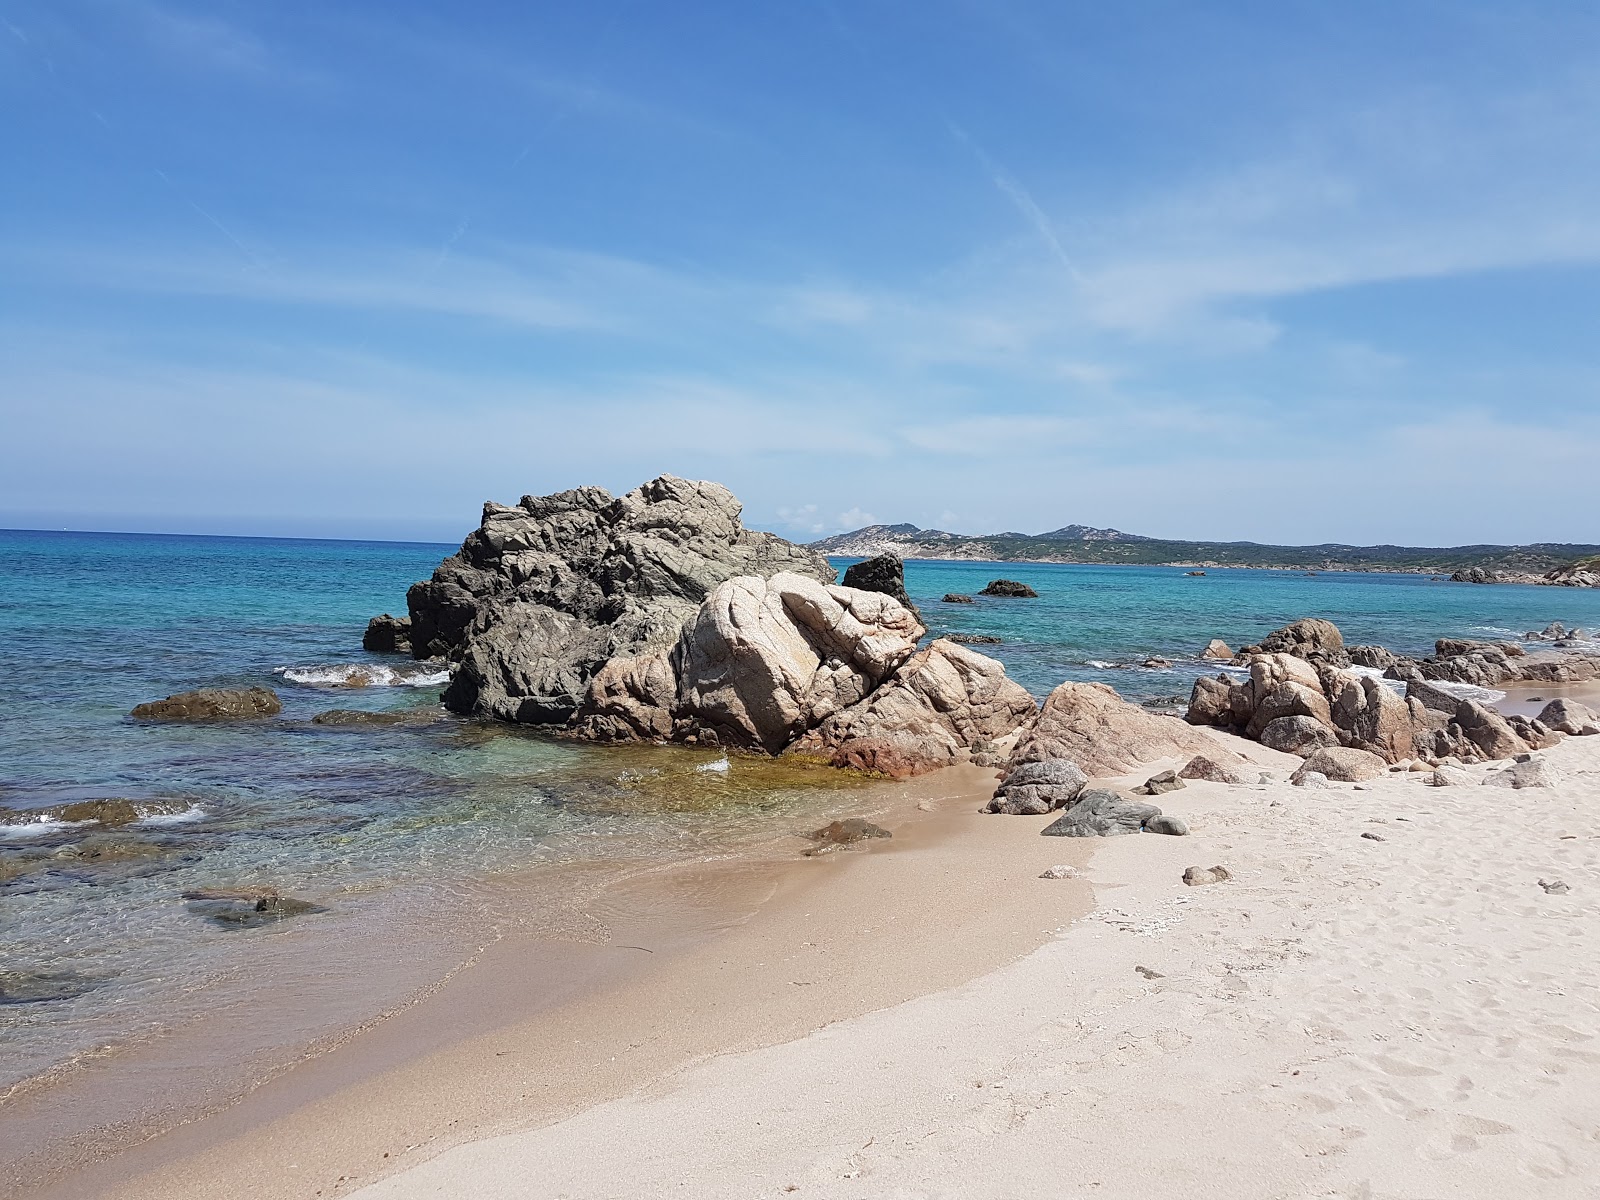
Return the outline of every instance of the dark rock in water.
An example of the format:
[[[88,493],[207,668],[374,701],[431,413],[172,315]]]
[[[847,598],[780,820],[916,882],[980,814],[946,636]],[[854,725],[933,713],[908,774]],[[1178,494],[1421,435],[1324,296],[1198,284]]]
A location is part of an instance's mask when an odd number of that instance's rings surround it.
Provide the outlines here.
[[[828,825],[807,835],[817,845],[804,853],[809,856],[814,856],[870,839],[891,838],[892,834],[887,830],[862,818],[849,818],[833,821]]]
[[[294,916],[326,912],[326,907],[307,901],[283,895],[272,889],[213,890],[203,889],[182,893],[182,899],[189,902],[191,910],[225,925],[252,925],[268,923]]]
[[[1003,639],[997,636],[967,633],[948,633],[943,636],[948,640],[955,643],[964,645],[979,644],[1002,644]]]
[[[902,559],[896,554],[885,553],[854,564],[846,569],[842,582],[843,586],[890,595],[920,618],[920,612],[907,593],[904,584],[904,567]]]
[[[1134,790],[1135,794],[1153,796],[1179,790],[1186,786],[1183,780],[1172,770],[1168,770],[1159,773],[1149,779],[1142,785]]]
[[[767,577],[786,571],[831,584],[836,574],[821,552],[741,527],[739,501],[722,486],[664,475],[617,499],[595,486],[523,500],[516,506],[485,504],[481,526],[432,575],[407,592],[413,657],[445,657],[459,664],[443,700],[453,712],[525,723],[560,724],[573,714],[597,670],[610,660],[667,651],[716,586],[739,576]]]
[[[282,705],[274,691],[263,687],[244,688],[205,688],[177,694],[158,701],[144,703],[135,707],[131,713],[134,718],[144,720],[213,720],[244,719],[276,715],[282,711]]]
[[[1161,809],[1154,805],[1135,801],[1110,789],[1099,788],[1083,791],[1074,804],[1055,821],[1040,831],[1045,836],[1090,837],[1116,836],[1139,833],[1147,821],[1162,815]]]
[[[1207,573],[1203,570],[1185,571],[1185,575],[1189,577],[1204,577]]]
[[[415,719],[412,714],[407,712],[334,709],[315,715],[312,719],[312,724],[332,726],[388,726],[409,723]]]
[[[97,987],[101,980],[72,971],[46,970],[0,969],[0,1005],[16,1005],[51,1002],[75,998]]]
[[[1340,667],[1348,666],[1351,660],[1345,650],[1342,634],[1332,622],[1319,618],[1304,618],[1271,633],[1259,645],[1243,647],[1240,655],[1284,653],[1318,664]]]
[[[970,604],[974,603],[973,599],[970,595],[950,593],[944,595],[942,599],[944,603],[961,604]]]
[[[1501,582],[1498,573],[1482,567],[1473,567],[1456,571],[1450,577],[1450,582],[1460,582],[1476,584],[1491,584]]]
[[[395,617],[385,613],[371,619],[363,637],[363,648],[371,652],[411,654],[411,619],[407,617]]]
[[[1057,758],[1024,763],[1009,771],[986,808],[987,812],[1011,815],[1041,815],[1065,807],[1076,800],[1088,783],[1088,776],[1071,760]]]
[[[148,817],[181,813],[193,807],[189,801],[171,800],[137,800],[122,798],[107,798],[79,801],[30,810],[0,809],[0,825],[24,825],[45,820],[63,822],[69,824],[97,823],[106,826],[120,826]]]
[[[1027,584],[1016,581],[1002,579],[991,581],[979,594],[995,597],[1020,598],[1038,598],[1038,593]]]

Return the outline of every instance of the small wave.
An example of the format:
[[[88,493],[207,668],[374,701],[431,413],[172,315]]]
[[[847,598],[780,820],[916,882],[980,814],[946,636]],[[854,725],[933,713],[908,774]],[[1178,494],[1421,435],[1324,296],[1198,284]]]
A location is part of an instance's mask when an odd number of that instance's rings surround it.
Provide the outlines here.
[[[140,812],[138,823],[164,825],[185,823],[200,819],[205,815],[205,810],[197,805],[192,805],[185,809],[177,811],[142,812],[141,806],[135,805],[136,811]]]
[[[1472,631],[1496,634],[1501,636],[1521,639],[1522,631],[1502,627],[1488,626],[1471,626]]]
[[[713,762],[700,764],[695,767],[696,772],[712,772],[725,773],[730,770],[730,761],[725,757]]]
[[[1507,693],[1503,691],[1459,682],[1436,680],[1429,680],[1430,685],[1458,698],[1491,704],[1505,698]]]
[[[90,822],[66,822],[48,813],[41,813],[35,816],[23,813],[7,814],[6,820],[0,823],[0,839],[11,840],[19,840],[45,836],[78,825],[87,824]]]
[[[1117,669],[1122,665],[1117,663],[1103,660],[1087,660],[1085,665],[1098,669],[1105,670]]]
[[[281,675],[286,681],[304,686],[329,688],[414,687],[436,686],[449,683],[449,671],[433,663],[419,664],[413,667],[394,667],[378,664],[355,663],[276,668],[275,673]]]

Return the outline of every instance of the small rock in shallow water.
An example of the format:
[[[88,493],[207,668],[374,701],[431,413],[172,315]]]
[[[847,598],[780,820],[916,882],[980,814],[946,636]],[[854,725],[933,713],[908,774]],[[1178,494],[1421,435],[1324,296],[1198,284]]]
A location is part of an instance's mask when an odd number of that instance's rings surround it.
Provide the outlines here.
[[[406,712],[335,709],[315,715],[312,719],[312,724],[334,726],[377,726],[404,724],[410,717]]]
[[[1003,639],[997,636],[969,633],[954,632],[943,635],[946,640],[963,645],[1002,645]]]
[[[1560,880],[1550,881],[1541,880],[1538,881],[1540,887],[1548,894],[1564,894],[1569,893],[1571,889],[1565,882]]]
[[[71,971],[2,970],[0,974],[0,1005],[16,1005],[48,1002],[75,998],[91,990],[99,984],[100,980]]]
[[[192,911],[225,925],[252,925],[272,922],[294,916],[326,912],[325,906],[283,895],[272,889],[245,889],[236,891],[209,889],[182,892],[182,899],[189,902]]]
[[[1225,866],[1215,865],[1210,868],[1201,868],[1192,866],[1186,869],[1182,877],[1182,882],[1188,886],[1201,886],[1228,881],[1232,879],[1231,873]]]
[[[134,718],[144,720],[209,720],[242,719],[275,715],[282,711],[282,704],[274,691],[263,687],[245,688],[203,688],[170,696],[162,700],[144,703],[135,707],[131,713]]]
[[[943,596],[943,603],[964,604],[969,604],[974,603],[973,599],[970,595],[950,593]]]
[[[998,579],[990,582],[980,593],[987,596],[1016,598],[1038,598],[1038,593],[1028,585],[1017,581]]]
[[[806,835],[818,845],[804,853],[808,856],[813,856],[850,845],[868,839],[893,837],[890,832],[862,818],[850,818],[832,821],[828,826]]]
[[[1039,879],[1060,879],[1077,877],[1078,869],[1069,865],[1057,865],[1048,868],[1040,874]]]

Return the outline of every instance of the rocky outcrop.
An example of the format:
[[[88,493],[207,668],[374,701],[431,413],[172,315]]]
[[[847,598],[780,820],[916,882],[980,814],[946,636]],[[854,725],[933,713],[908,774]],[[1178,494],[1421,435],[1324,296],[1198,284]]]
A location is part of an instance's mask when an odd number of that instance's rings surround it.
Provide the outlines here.
[[[1287,654],[1316,664],[1342,667],[1350,665],[1341,632],[1332,622],[1319,618],[1304,618],[1269,634],[1259,645],[1243,647],[1240,656],[1263,654]]]
[[[769,577],[782,571],[830,584],[836,574],[820,553],[741,526],[741,505],[725,487],[664,475],[618,498],[593,486],[541,497],[526,496],[516,506],[485,504],[481,525],[432,576],[408,591],[411,653],[417,658],[444,657],[456,665],[444,704],[457,713],[526,723],[560,724],[575,711],[595,673],[610,660],[668,650],[714,588],[735,576]]]
[[[142,720],[182,721],[187,720],[235,720],[271,716],[282,712],[282,705],[274,690],[262,687],[244,688],[204,688],[172,695],[162,700],[139,704],[131,712],[132,717]]]
[[[1051,691],[1033,724],[1023,732],[1011,756],[1010,766],[1053,759],[1070,759],[1091,776],[1116,775],[1158,758],[1202,755],[1222,764],[1240,759],[1216,739],[1174,717],[1158,714],[1123,700],[1106,684],[1068,682]]]
[[[1393,652],[1384,647],[1375,645],[1358,645],[1349,647],[1347,651],[1352,665],[1380,670],[1384,670],[1398,661],[1399,657]]]
[[[1206,660],[1227,662],[1234,658],[1235,653],[1223,640],[1213,638],[1201,652],[1200,657]]]
[[[1490,584],[1500,582],[1500,578],[1497,572],[1481,567],[1473,567],[1456,571],[1450,577],[1450,582],[1456,582],[1478,584]]]
[[[411,621],[409,617],[396,617],[385,613],[371,619],[363,637],[363,648],[371,652],[411,654]]]
[[[851,565],[846,570],[841,583],[846,587],[889,595],[920,619],[920,611],[910,598],[904,584],[904,565],[900,555],[885,553]]]
[[[1009,737],[1036,714],[1037,706],[1027,691],[1006,676],[1002,664],[941,638],[903,662],[890,680],[859,703],[830,716],[793,744],[794,751],[822,756],[835,765],[871,771],[897,778],[905,778],[956,762],[973,746]]]
[[[1558,698],[1548,702],[1538,715],[1537,721],[1547,728],[1571,736],[1600,734],[1600,714],[1578,702],[1564,698]]]
[[[1027,584],[1012,580],[999,579],[990,582],[979,594],[994,597],[1017,598],[1038,598],[1038,593]]]

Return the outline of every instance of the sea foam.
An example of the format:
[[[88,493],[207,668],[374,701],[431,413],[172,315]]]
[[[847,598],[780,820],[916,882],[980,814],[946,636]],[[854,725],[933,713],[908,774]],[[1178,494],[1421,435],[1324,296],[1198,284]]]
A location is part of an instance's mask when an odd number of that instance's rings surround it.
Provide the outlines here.
[[[414,666],[400,667],[363,663],[348,663],[275,668],[275,672],[288,682],[304,686],[330,688],[396,687],[421,687],[442,685],[449,682],[449,671],[434,663],[422,663]]]

